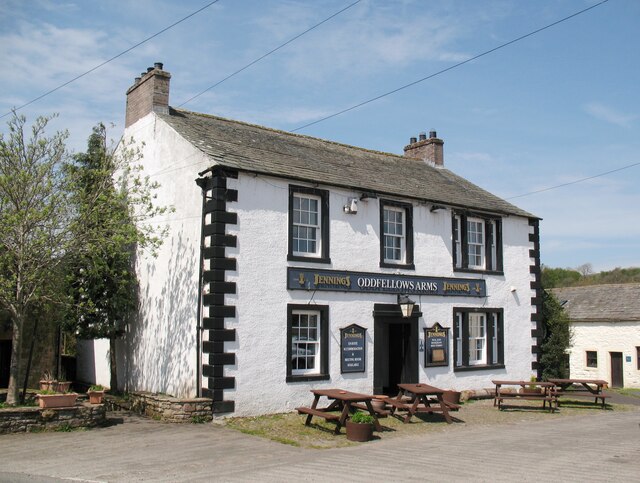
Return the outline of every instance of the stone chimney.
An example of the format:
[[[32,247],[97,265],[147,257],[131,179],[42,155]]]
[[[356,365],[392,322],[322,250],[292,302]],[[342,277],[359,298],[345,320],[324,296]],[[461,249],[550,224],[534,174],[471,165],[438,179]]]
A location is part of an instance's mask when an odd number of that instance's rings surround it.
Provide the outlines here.
[[[169,97],[170,73],[163,70],[163,63],[157,62],[153,67],[149,67],[146,72],[141,73],[140,77],[136,77],[134,84],[126,92],[127,99],[126,105],[125,129],[151,112],[164,113],[169,113]]]
[[[436,131],[430,131],[428,139],[425,133],[420,133],[418,140],[414,137],[410,138],[410,144],[404,147],[404,156],[415,159],[420,159],[434,166],[443,166],[444,162],[443,153],[443,147],[444,141],[438,138]]]

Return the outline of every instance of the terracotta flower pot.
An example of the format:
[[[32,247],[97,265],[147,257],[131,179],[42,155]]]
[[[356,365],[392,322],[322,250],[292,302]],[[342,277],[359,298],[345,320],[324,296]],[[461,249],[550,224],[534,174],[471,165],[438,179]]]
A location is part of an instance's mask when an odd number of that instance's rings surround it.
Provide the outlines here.
[[[51,389],[57,392],[67,392],[70,390],[71,382],[69,381],[55,381],[52,383],[52,387]]]
[[[448,403],[459,404],[460,402],[461,392],[458,391],[448,390],[443,393],[443,400]]]
[[[89,397],[89,402],[92,404],[102,404],[104,395],[104,391],[88,391],[87,394]]]
[[[373,424],[369,423],[355,423],[348,420],[346,423],[346,435],[348,440],[358,442],[365,442],[371,440],[373,437]]]
[[[66,393],[64,394],[42,394],[38,395],[39,404],[40,408],[48,408],[69,407],[73,407],[79,394],[75,393]]]

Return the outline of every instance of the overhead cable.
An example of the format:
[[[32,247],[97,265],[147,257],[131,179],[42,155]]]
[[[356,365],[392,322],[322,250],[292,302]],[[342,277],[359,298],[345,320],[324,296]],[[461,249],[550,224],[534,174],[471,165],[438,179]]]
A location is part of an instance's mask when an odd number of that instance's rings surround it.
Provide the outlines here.
[[[408,88],[466,64],[508,46],[534,35],[559,24],[595,8],[609,1],[603,0],[598,3],[574,13],[561,19],[497,46],[474,56],[468,59],[455,64],[439,71],[405,85],[354,105],[335,113],[303,125],[290,131],[295,132],[338,116]]]

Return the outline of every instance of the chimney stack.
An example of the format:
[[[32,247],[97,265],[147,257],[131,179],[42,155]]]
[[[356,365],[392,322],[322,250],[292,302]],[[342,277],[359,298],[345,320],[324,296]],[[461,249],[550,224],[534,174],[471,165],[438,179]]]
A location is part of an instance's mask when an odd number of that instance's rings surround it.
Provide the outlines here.
[[[141,73],[140,76],[135,78],[134,83],[127,91],[125,126],[126,128],[152,112],[168,114],[169,110],[169,99],[170,73],[163,70],[163,64],[157,61],[153,67],[149,67],[146,72]]]
[[[414,137],[410,137],[410,144],[404,147],[404,156],[413,159],[420,159],[434,166],[444,166],[443,149],[444,140],[438,138],[435,130],[431,130],[429,133],[429,138],[424,132],[420,133],[418,139]]]

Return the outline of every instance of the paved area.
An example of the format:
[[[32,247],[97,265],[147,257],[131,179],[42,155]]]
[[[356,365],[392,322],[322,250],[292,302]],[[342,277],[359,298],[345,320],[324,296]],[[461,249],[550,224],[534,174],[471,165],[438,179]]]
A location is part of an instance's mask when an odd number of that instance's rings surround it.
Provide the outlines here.
[[[356,482],[377,480],[434,481],[609,481],[638,481],[640,473],[640,406],[630,411],[588,411],[575,417],[483,426],[464,427],[415,437],[384,439],[351,447],[326,450],[301,449],[238,433],[217,425],[173,425],[117,414],[121,422],[110,427],[80,432],[0,435],[0,482],[115,481],[324,481],[347,480]]]

